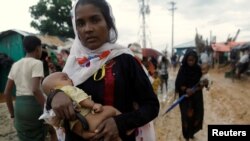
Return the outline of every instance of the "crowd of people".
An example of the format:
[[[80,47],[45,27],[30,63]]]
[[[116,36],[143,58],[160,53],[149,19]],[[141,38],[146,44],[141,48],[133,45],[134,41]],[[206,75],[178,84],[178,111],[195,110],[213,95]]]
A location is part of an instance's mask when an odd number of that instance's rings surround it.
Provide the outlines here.
[[[69,55],[69,51],[66,49],[62,49],[60,52],[56,51],[53,50],[43,46],[42,48],[42,52],[41,61],[43,62],[44,74],[46,76],[54,72],[61,71],[62,71],[63,68]]]

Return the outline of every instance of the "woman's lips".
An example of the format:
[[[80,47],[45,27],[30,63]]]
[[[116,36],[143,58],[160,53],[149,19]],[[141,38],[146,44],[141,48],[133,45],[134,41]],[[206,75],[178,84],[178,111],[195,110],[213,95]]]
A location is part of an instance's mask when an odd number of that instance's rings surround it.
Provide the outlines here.
[[[86,39],[87,43],[92,43],[97,41],[97,38],[95,37],[90,37]]]

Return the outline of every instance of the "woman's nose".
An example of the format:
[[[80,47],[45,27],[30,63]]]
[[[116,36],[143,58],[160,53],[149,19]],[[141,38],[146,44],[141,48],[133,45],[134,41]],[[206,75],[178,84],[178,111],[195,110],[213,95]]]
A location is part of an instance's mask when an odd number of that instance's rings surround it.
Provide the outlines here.
[[[84,29],[85,32],[89,32],[93,31],[93,27],[91,23],[86,23],[85,28],[84,26],[85,31]]]

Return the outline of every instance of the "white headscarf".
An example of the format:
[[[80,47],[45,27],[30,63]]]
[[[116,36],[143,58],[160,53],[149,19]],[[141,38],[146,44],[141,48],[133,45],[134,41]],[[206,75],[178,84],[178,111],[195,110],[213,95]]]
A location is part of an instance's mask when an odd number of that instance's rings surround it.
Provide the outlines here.
[[[67,73],[68,75],[72,80],[75,86],[79,85],[85,81],[101,68],[106,62],[114,58],[115,57],[125,53],[126,54],[132,54],[131,50],[127,48],[121,46],[117,44],[110,43],[108,42],[104,44],[99,48],[94,50],[91,50],[81,44],[81,42],[78,37],[77,31],[76,30],[75,15],[75,11],[76,5],[78,2],[78,0],[77,1],[73,7],[72,11],[71,11],[73,16],[72,19],[73,27],[75,35],[75,39],[71,48],[70,53],[70,54],[65,65],[63,69],[63,72]],[[86,57],[96,55],[100,55],[103,51],[107,51],[107,49],[111,51],[109,55],[107,57],[103,59],[95,58],[90,60],[90,66],[86,67],[81,66],[77,61],[76,58],[81,58],[85,56]],[[111,40],[112,39],[114,35],[113,33],[113,29],[111,29],[109,35]],[[109,5],[110,10],[110,14],[112,18],[113,17],[111,8]]]
[[[133,43],[129,46],[131,47],[129,47],[136,57],[138,57],[141,61],[143,58],[142,49],[140,44],[136,43]]]

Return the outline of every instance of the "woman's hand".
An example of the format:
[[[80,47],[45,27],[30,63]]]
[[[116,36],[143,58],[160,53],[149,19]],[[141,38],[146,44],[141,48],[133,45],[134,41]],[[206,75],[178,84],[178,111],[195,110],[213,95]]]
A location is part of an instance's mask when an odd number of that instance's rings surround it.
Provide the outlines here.
[[[188,97],[192,95],[193,95],[193,89],[189,88],[187,88],[186,91],[186,93]]]
[[[56,115],[59,119],[65,119],[65,118],[70,120],[74,120],[76,118],[74,109],[73,104],[70,98],[67,96],[62,92],[58,92],[54,97],[51,103],[52,108],[54,111]]]
[[[103,141],[113,141],[119,138],[119,133],[115,120],[112,118],[108,118],[108,119],[104,121],[98,126],[96,130],[95,129],[96,135],[90,140],[93,141],[97,141],[101,139],[103,139]]]

